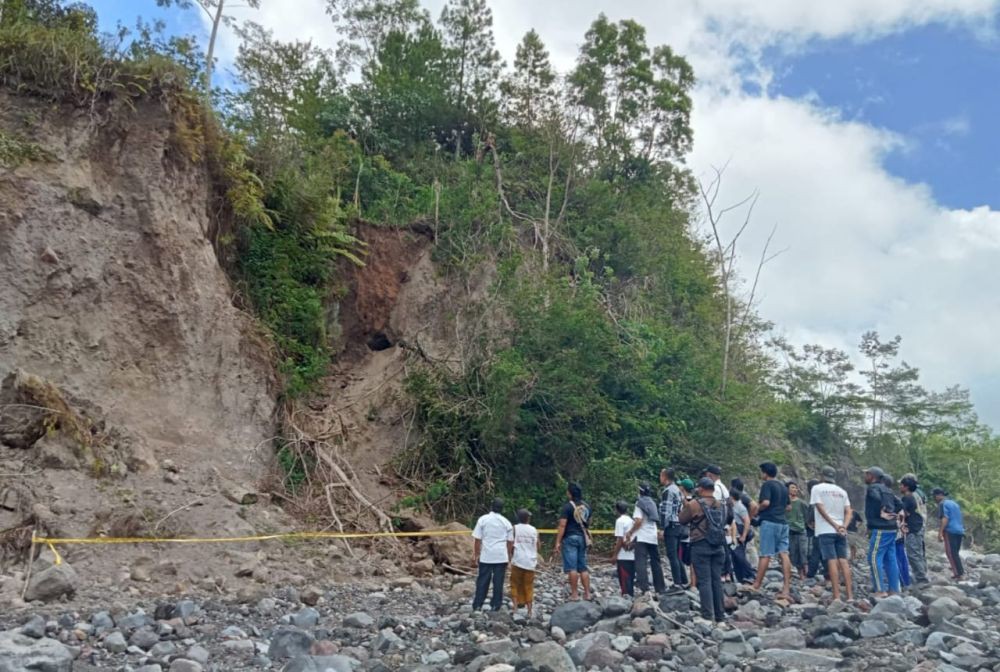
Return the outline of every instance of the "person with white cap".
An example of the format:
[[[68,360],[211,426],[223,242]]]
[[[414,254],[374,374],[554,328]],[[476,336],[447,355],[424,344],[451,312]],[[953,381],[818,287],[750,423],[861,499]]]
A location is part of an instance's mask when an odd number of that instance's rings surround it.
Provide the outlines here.
[[[843,576],[848,601],[853,600],[853,588],[850,564],[848,560],[847,525],[851,518],[851,507],[849,497],[846,491],[835,483],[836,471],[831,466],[822,467],[822,482],[811,488],[810,503],[814,508],[814,523],[815,537],[821,556],[827,567],[827,572],[832,584],[833,600],[840,600],[840,577]]]

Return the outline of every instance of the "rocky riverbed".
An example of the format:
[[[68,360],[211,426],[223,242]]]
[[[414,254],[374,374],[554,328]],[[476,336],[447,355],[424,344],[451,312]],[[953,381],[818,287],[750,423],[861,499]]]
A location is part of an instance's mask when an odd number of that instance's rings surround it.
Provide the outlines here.
[[[368,672],[443,669],[483,672],[601,670],[758,672],[819,669],[882,670],[1000,670],[1000,555],[969,555],[969,580],[957,585],[943,580],[872,604],[861,587],[856,604],[831,603],[820,582],[796,582],[795,603],[785,608],[771,600],[778,586],[773,582],[757,595],[728,586],[729,621],[720,627],[697,617],[697,598],[687,592],[634,600],[617,597],[611,565],[602,565],[594,572],[595,598],[589,602],[565,603],[561,577],[554,571],[541,572],[536,587],[536,613],[533,619],[505,610],[495,614],[471,612],[472,583],[469,577],[442,574],[358,579],[333,585],[291,585],[256,594],[146,598],[89,595],[66,602],[35,603],[0,615],[0,672],[35,670],[54,672],[97,670],[196,672],[200,670],[284,670],[288,672]]]

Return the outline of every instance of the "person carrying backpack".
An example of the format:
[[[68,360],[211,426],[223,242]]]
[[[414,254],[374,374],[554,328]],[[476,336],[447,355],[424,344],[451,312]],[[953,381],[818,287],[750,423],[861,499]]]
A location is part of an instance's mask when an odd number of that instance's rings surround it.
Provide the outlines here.
[[[566,495],[568,499],[561,511],[554,552],[562,555],[563,569],[568,579],[571,601],[579,600],[578,587],[582,583],[584,600],[591,600],[590,577],[587,562],[587,552],[592,544],[592,540],[589,529],[592,508],[583,500],[581,485],[572,482],[567,489]]]
[[[692,566],[699,578],[698,588],[702,618],[720,623],[725,621],[722,581],[721,577],[725,560],[726,528],[732,523],[732,513],[727,501],[720,501],[714,498],[715,484],[710,478],[704,477],[697,483],[697,496],[685,504],[679,516],[680,523],[690,525],[690,538]]]
[[[635,586],[641,594],[650,590],[649,574],[651,570],[653,580],[653,588],[657,594],[665,593],[666,589],[665,580],[659,554],[657,527],[659,512],[656,503],[651,496],[653,488],[646,482],[640,484],[639,495],[632,515],[634,522],[626,537],[626,542],[635,542]]]

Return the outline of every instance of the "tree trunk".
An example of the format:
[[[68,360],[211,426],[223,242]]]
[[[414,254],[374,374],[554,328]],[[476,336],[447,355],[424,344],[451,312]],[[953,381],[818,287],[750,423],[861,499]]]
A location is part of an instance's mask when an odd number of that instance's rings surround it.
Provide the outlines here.
[[[216,11],[213,20],[206,58],[205,85],[205,94],[207,99],[211,99],[212,78],[214,67],[214,51],[219,27],[223,18],[224,4],[225,0],[217,0]]]

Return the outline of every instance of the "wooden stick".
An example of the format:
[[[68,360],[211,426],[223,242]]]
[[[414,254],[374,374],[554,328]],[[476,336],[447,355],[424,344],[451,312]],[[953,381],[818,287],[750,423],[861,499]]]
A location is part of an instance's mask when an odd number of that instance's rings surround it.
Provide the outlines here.
[[[22,602],[25,598],[27,589],[31,578],[33,565],[34,543],[29,546],[28,553],[28,563],[25,580],[21,593]],[[34,541],[37,531],[37,526],[32,529],[32,542]]]

